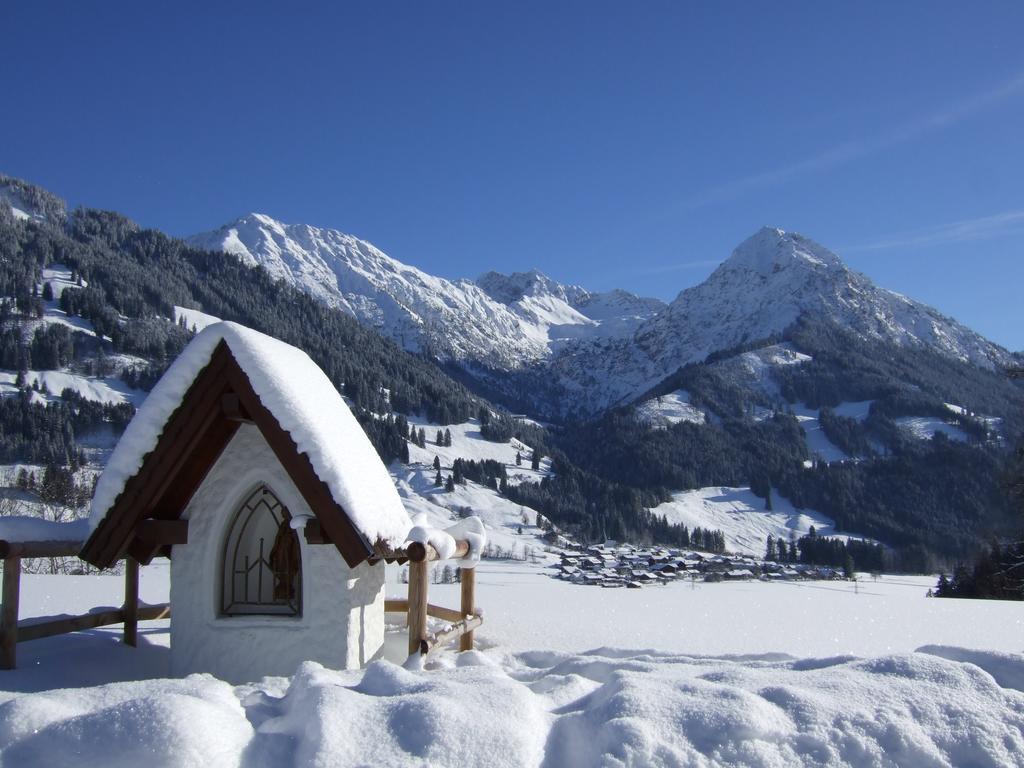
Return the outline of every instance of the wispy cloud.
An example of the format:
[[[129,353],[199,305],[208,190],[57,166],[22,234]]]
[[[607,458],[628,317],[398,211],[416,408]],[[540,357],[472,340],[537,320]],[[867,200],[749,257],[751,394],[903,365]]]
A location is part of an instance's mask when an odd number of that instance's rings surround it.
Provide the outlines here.
[[[949,243],[976,241],[1018,233],[1024,233],[1024,210],[1015,210],[978,218],[962,220],[926,228],[888,235],[871,242],[842,249],[843,253],[875,251],[897,248],[907,248],[924,247]]]
[[[871,136],[842,143],[793,163],[737,179],[712,187],[685,199],[682,204],[688,208],[695,208],[736,198],[751,190],[774,186],[795,177],[840,166],[857,159],[914,139],[926,133],[952,124],[1008,99],[1024,91],[1024,71],[1012,78],[988,90],[949,104],[930,114],[902,124],[888,131]]]

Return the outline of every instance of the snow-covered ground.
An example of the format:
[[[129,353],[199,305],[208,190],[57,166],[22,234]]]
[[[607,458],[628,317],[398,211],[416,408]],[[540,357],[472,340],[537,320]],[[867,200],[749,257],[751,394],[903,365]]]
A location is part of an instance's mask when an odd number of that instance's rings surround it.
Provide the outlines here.
[[[138,650],[119,645],[114,627],[19,645],[20,669],[0,673],[0,754],[3,764],[28,768],[66,764],[175,766],[402,765],[590,766],[595,765],[847,765],[1018,766],[1024,753],[1024,656],[1019,655],[1024,619],[1017,604],[924,598],[932,579],[888,576],[862,582],[674,584],[637,591],[586,589],[548,578],[544,568],[526,563],[485,561],[479,566],[478,597],[486,622],[477,634],[480,651],[459,655],[446,651],[426,671],[412,672],[389,660],[372,663],[366,671],[335,672],[307,662],[294,675],[235,687],[203,674],[181,680],[147,679],[167,674],[167,622],[145,623]],[[23,581],[24,615],[80,610],[83,605],[119,604],[123,582],[117,576],[28,576]],[[143,568],[142,598],[153,603],[166,598],[166,566]],[[457,605],[457,586],[431,585],[431,601]],[[388,594],[403,594],[392,568]]]
[[[443,528],[470,511],[481,518],[487,529],[488,541],[494,547],[521,557],[528,552],[538,552],[542,549],[541,532],[536,526],[537,514],[533,509],[514,503],[493,489],[470,481],[457,486],[450,493],[435,485],[437,471],[432,464],[437,457],[443,480],[451,475],[454,460],[460,458],[479,462],[486,460],[496,461],[504,465],[508,483],[537,482],[551,474],[551,459],[543,458],[537,471],[531,468],[532,448],[516,439],[501,443],[484,440],[481,436],[479,422],[474,419],[462,424],[441,426],[414,418],[409,420],[412,428],[424,430],[427,442],[425,449],[409,442],[410,464],[406,465],[396,462],[389,468],[409,517],[424,513],[428,515],[433,526]],[[451,435],[451,446],[436,445],[438,429]],[[515,461],[517,452],[521,462]]]
[[[43,268],[41,278],[43,283],[49,283],[53,291],[54,299],[59,300],[64,290],[69,288],[75,289],[89,285],[83,278],[80,285],[72,279],[73,273],[71,269],[65,265],[55,263]]]
[[[690,393],[685,390],[681,389],[668,394],[648,400],[637,407],[636,416],[642,422],[657,427],[665,427],[682,422],[703,424],[707,421],[705,412],[690,403]]]
[[[382,658],[364,670],[332,671],[307,661],[289,678],[269,678],[236,687],[205,674],[169,680],[169,622],[143,622],[137,650],[121,645],[117,626],[20,644],[18,670],[0,672],[0,764],[27,768],[71,764],[85,766],[161,766],[410,765],[453,766],[732,765],[755,766],[822,765],[1018,765],[1024,752],[1024,617],[1019,604],[925,598],[935,577],[862,576],[859,581],[672,583],[635,590],[586,588],[551,577],[554,557],[543,553],[535,511],[515,505],[492,489],[469,481],[449,493],[435,486],[434,456],[447,477],[456,458],[500,461],[513,482],[539,479],[552,471],[547,460],[534,472],[527,445],[483,441],[477,422],[449,426],[453,446],[434,446],[438,426],[415,421],[429,440],[425,450],[410,444],[410,463],[389,469],[408,513],[426,512],[432,524],[443,528],[469,508],[482,517],[492,546],[529,560],[485,560],[478,566],[477,600],[485,618],[474,653],[441,652],[424,671],[404,669],[405,629],[393,624]],[[654,511],[691,526],[723,529],[730,548],[761,555],[767,534],[788,538],[815,528],[831,535],[832,520],[808,510],[797,511],[775,493],[771,512],[747,489],[714,488],[683,493]],[[124,579],[115,575],[59,576],[25,574],[22,579],[22,619],[120,605]],[[142,570],[141,599],[149,604],[168,600],[169,569],[163,560]],[[458,606],[459,586],[432,584],[430,602]],[[388,570],[388,596],[405,596],[399,566]]]
[[[485,560],[478,566],[477,599],[486,621],[477,634],[478,651],[460,655],[445,650],[422,672],[403,669],[406,637],[397,623],[389,633],[383,658],[362,671],[337,672],[306,662],[292,676],[233,686],[205,674],[169,680],[169,622],[143,622],[138,649],[124,647],[117,626],[20,644],[18,670],[0,672],[0,763],[25,768],[59,765],[148,766],[420,765],[575,766],[608,765],[1011,765],[1024,750],[1024,657],[1019,655],[1024,617],[1014,603],[926,599],[934,577],[862,577],[859,582],[792,582],[672,583],[635,590],[589,589],[551,578],[553,557],[542,553],[535,513],[472,481],[448,493],[434,487],[434,455],[447,475],[455,458],[495,459],[522,479],[535,479],[551,469],[529,470],[529,446],[484,442],[475,423],[450,426],[453,446],[410,447],[412,463],[390,470],[409,513],[427,512],[439,528],[470,507],[485,521],[492,545],[522,557],[532,547],[536,560]],[[730,543],[759,555],[768,530],[784,536],[815,526],[829,533],[827,517],[793,510],[776,494],[772,514],[747,489],[704,489],[670,505],[694,515],[689,524],[724,528]],[[21,583],[23,619],[120,605],[124,581],[117,575],[55,576],[25,574]],[[168,600],[167,563],[142,569],[141,599],[149,604]],[[458,585],[432,584],[429,598],[436,604],[458,606]],[[399,567],[388,568],[388,596],[405,596]],[[437,426],[417,423],[433,441]]]
[[[749,488],[708,487],[675,493],[671,500],[651,509],[654,514],[664,516],[668,522],[685,525],[690,528],[719,529],[725,534],[727,550],[762,557],[765,552],[767,535],[786,541],[807,534],[812,526],[821,534],[839,538],[849,538],[852,534],[837,532],[832,519],[821,513],[807,509],[797,510],[787,499],[772,491],[772,510],[765,510],[765,499],[756,496]]]
[[[183,323],[185,327],[196,332],[203,330],[205,327],[221,321],[221,319],[212,315],[194,309],[186,308],[175,305],[173,309],[174,311],[174,321],[177,323]]]
[[[436,470],[432,466],[408,467],[395,463],[390,469],[406,510],[411,517],[421,513],[427,514],[432,527],[444,529],[466,511],[480,517],[486,528],[489,544],[519,556],[525,556],[528,551],[540,552],[544,546],[538,537],[542,534],[536,526],[536,511],[512,502],[493,489],[468,481],[463,485],[456,485],[451,493],[434,484]],[[448,475],[451,466],[442,468],[442,475]]]
[[[87,400],[109,404],[130,403],[137,407],[146,397],[146,392],[130,388],[119,378],[85,376],[62,370],[56,371],[26,371],[26,384],[31,387],[37,382],[40,389],[44,388],[49,395],[42,399],[57,400],[65,389],[71,389]],[[17,374],[12,371],[0,371],[0,395],[17,394],[18,390],[16,383]]]
[[[455,459],[459,458],[477,461],[492,460],[505,464],[509,484],[515,484],[525,481],[538,482],[551,471],[550,458],[542,458],[538,472],[531,469],[532,447],[516,439],[501,443],[488,441],[481,437],[479,421],[472,419],[464,424],[439,425],[411,417],[408,421],[412,427],[424,430],[426,441],[425,449],[409,443],[410,464],[432,465],[434,457],[438,457],[443,469],[450,470]],[[440,446],[436,444],[437,431],[450,431],[452,446]],[[517,451],[520,456],[520,464],[515,463]],[[432,468],[429,476],[433,479],[434,473]]]
[[[966,442],[969,437],[958,427],[948,423],[943,418],[927,416],[908,416],[894,419],[895,423],[906,433],[915,438],[924,440],[933,438],[935,434],[940,432],[946,435],[949,439]]]
[[[821,426],[819,409],[811,409],[802,403],[798,403],[792,407],[794,414],[805,433],[808,453],[816,460],[828,463],[846,460],[850,458],[845,452],[829,440]]]

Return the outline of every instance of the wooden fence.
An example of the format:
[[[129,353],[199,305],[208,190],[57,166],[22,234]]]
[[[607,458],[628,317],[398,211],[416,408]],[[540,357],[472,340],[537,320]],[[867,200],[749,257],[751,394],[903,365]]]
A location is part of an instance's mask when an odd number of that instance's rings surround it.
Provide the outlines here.
[[[428,602],[429,578],[429,563],[441,559],[436,550],[429,544],[412,543],[406,549],[409,569],[408,598],[404,600],[386,600],[385,611],[406,613],[408,625],[408,653],[428,656],[451,640],[459,638],[459,651],[473,650],[474,630],[482,624],[483,620],[475,605],[475,569],[461,568],[461,604],[459,610],[433,605]],[[428,632],[427,617],[434,617],[450,622],[448,626],[434,633]],[[469,551],[469,543],[465,540],[458,540],[454,557],[465,557]]]
[[[122,607],[72,616],[46,617],[19,622],[21,558],[40,557],[78,556],[81,542],[52,541],[38,542],[9,542],[0,540],[0,556],[3,560],[3,588],[0,612],[0,669],[16,668],[17,643],[96,627],[123,624],[123,642],[131,647],[137,645],[138,621],[169,618],[169,604],[139,605],[139,562],[127,557],[125,571],[125,599]],[[475,605],[475,569],[461,569],[461,604],[458,610],[430,604],[428,600],[430,563],[440,559],[438,552],[429,544],[412,543],[399,555],[409,563],[408,599],[403,600],[385,600],[385,611],[406,613],[407,617],[410,655],[428,656],[451,640],[459,638],[459,651],[473,650],[474,630],[484,622]],[[447,626],[434,633],[428,631],[428,616],[450,622]],[[456,541],[455,557],[465,557],[469,551],[469,541]]]
[[[126,560],[125,573],[125,599],[122,608],[96,611],[80,615],[36,618],[19,622],[20,585],[22,558],[77,556],[82,542],[59,541],[10,542],[0,540],[0,557],[3,561],[3,580],[2,603],[0,607],[0,669],[16,669],[17,643],[108,625],[123,624],[123,640],[126,645],[137,646],[138,621],[166,618],[170,616],[169,604],[140,605],[138,598],[139,590],[139,563],[131,557]]]

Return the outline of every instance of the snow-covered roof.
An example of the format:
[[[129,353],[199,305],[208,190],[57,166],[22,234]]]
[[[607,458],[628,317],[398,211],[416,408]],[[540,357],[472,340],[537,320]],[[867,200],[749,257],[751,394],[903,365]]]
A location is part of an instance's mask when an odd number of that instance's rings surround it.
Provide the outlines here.
[[[384,464],[342,398],[326,375],[303,351],[271,337],[232,322],[219,322],[206,327],[190,342],[153,389],[125,431],[97,483],[90,513],[90,531],[95,531],[129,481],[142,467],[145,456],[154,450],[167,423],[200,372],[206,367],[219,343],[224,341],[262,404],[290,436],[299,452],[307,456],[317,477],[327,486],[334,500],[344,510],[354,527],[371,543],[381,542],[397,549],[405,542],[411,523]]]

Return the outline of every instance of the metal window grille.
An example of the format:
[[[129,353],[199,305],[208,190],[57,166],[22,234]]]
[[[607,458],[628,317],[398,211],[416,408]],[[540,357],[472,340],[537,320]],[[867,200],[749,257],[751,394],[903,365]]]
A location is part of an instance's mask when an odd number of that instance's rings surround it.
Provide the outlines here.
[[[301,616],[301,561],[298,537],[288,524],[291,517],[287,509],[267,486],[260,486],[248,497],[236,512],[224,545],[221,611],[224,616],[252,615]]]

